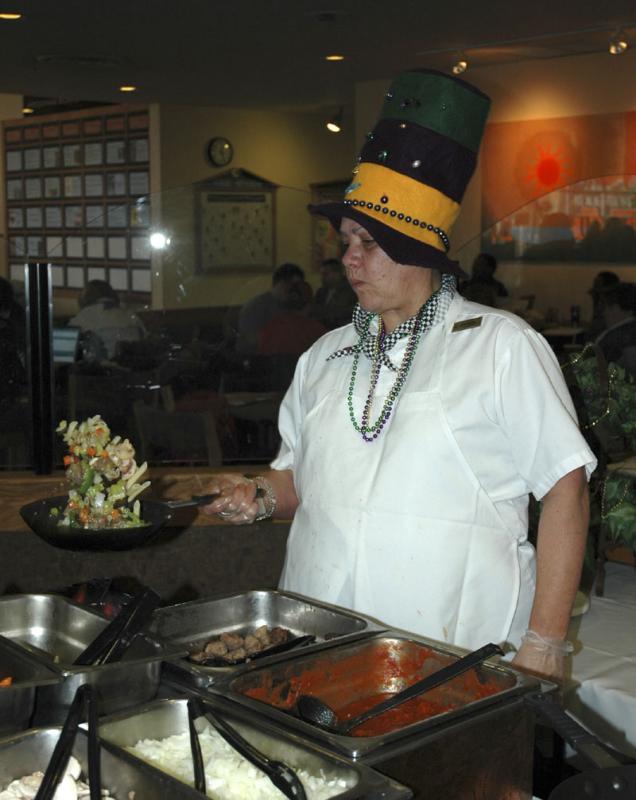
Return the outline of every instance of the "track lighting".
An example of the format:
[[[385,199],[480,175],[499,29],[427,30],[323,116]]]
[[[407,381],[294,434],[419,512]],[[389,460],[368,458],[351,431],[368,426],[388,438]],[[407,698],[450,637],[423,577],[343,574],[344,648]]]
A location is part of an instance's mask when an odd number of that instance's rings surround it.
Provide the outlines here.
[[[328,119],[326,123],[326,126],[329,131],[333,133],[340,133],[342,130],[342,124],[343,110],[341,107],[337,112]]]
[[[609,45],[609,52],[613,55],[620,55],[628,49],[629,44],[623,32],[619,30],[610,40]]]
[[[461,74],[466,71],[468,66],[468,62],[463,58],[465,57],[461,56],[459,58],[453,66],[452,69],[453,74],[457,75]]]

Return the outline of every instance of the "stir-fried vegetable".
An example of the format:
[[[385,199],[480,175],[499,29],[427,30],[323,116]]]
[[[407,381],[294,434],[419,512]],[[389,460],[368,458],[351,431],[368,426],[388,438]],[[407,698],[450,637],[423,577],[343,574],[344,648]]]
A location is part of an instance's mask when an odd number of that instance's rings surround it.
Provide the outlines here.
[[[129,441],[118,436],[112,438],[107,424],[97,415],[80,423],[61,421],[57,429],[68,446],[68,453],[64,458],[66,474],[70,484],[69,497],[58,524],[89,529],[102,528],[121,528],[142,525],[138,495],[150,485],[150,481],[138,482],[147,470],[147,464],[137,465],[133,446]]]

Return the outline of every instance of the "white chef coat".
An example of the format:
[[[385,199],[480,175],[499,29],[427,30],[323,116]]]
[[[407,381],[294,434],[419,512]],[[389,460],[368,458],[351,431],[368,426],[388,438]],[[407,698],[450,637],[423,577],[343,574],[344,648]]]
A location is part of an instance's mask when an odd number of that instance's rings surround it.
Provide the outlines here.
[[[351,324],[323,336],[301,359],[280,411],[281,450],[271,467],[292,470],[299,503],[291,529],[281,587],[369,614],[392,626],[465,647],[477,647],[488,641],[508,641],[517,646],[528,621],[535,588],[534,550],[527,540],[528,492],[540,499],[563,475],[584,465],[589,475],[597,462],[578,429],[574,410],[558,364],[546,341],[522,320],[506,312],[469,302],[456,295],[444,319],[423,334],[412,366],[393,412],[378,439],[368,444],[352,426],[346,402],[353,356],[326,360],[331,353],[358,340]],[[353,400],[356,418],[359,423],[369,387],[370,361],[361,356]],[[373,422],[396,376],[383,366],[375,394]],[[399,368],[408,339],[402,339],[388,354]]]

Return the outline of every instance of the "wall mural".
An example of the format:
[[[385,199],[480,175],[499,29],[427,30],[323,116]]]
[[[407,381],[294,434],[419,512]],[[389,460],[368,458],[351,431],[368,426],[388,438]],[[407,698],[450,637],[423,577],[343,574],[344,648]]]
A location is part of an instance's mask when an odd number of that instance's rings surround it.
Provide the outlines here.
[[[567,260],[636,262],[636,112],[492,124],[486,127],[482,152],[482,213],[483,247],[503,259],[546,260]]]

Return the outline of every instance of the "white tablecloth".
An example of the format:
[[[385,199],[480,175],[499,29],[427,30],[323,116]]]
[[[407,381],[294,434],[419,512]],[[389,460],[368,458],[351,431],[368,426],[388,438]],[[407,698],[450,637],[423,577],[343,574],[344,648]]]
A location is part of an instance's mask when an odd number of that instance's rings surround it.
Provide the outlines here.
[[[608,562],[606,570],[605,592],[602,598],[592,594],[590,598],[591,605],[587,613],[572,620],[569,637],[575,646],[572,662],[571,678],[566,685],[564,693],[565,707],[583,724],[603,740],[620,751],[636,757],[636,569],[631,566]]]

